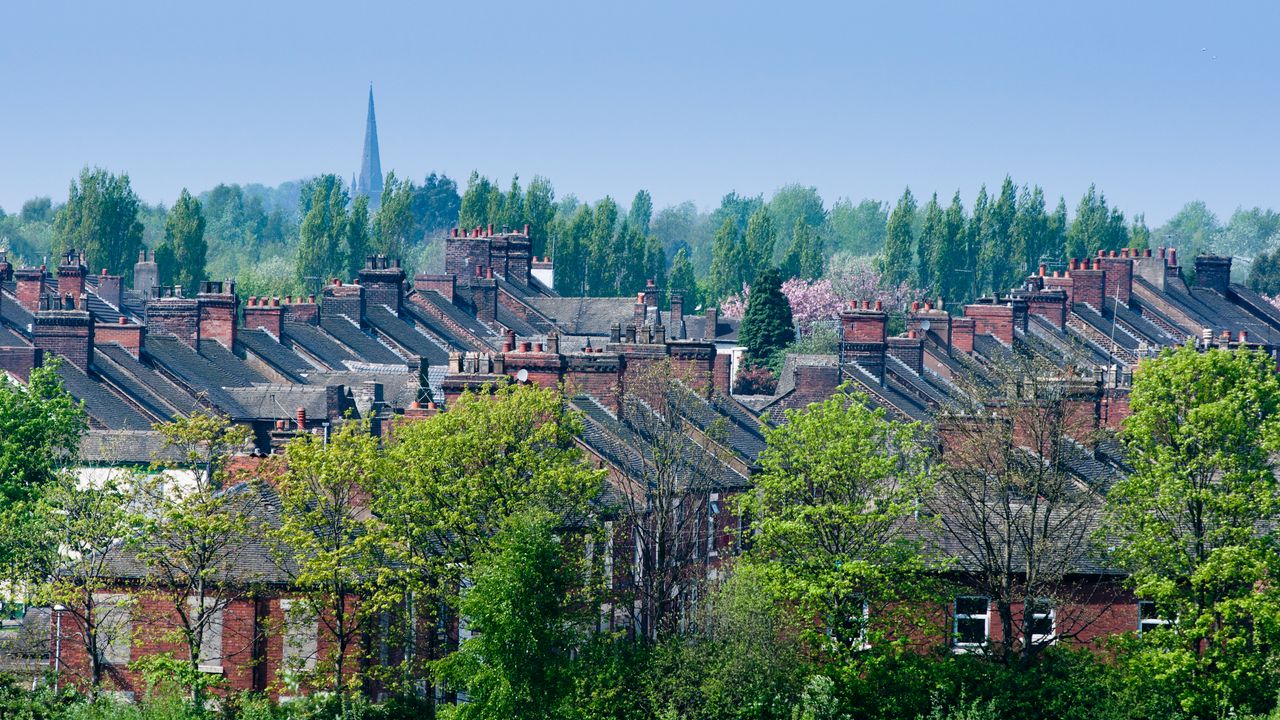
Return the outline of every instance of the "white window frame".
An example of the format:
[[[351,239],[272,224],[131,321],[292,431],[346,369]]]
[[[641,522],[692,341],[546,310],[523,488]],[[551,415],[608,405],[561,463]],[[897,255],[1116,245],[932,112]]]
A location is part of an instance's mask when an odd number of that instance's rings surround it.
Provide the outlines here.
[[[604,555],[603,560],[604,585],[606,589],[612,590],[615,586],[614,571],[614,525],[613,521],[605,521],[604,526],[604,547],[603,551]]]
[[[989,597],[972,595],[956,596],[953,601],[952,642],[953,649],[957,652],[965,652],[984,647],[990,643],[991,615],[991,601]],[[960,624],[961,620],[981,620],[983,624],[983,640],[977,643],[960,641]],[[961,600],[980,600],[984,602],[986,610],[982,614],[970,613],[961,613],[960,608]]]
[[[707,558],[719,557],[719,553],[716,544],[718,533],[717,520],[719,517],[722,509],[721,502],[721,497],[719,493],[710,493],[707,505],[707,522],[708,526],[707,543]]]
[[[1049,623],[1049,630],[1047,634],[1039,633],[1031,634],[1031,645],[1046,645],[1056,642],[1056,605],[1048,599],[1040,598],[1033,600],[1029,609],[1025,604],[1023,609],[1024,623],[1032,622],[1041,619],[1047,619]],[[1040,607],[1047,607],[1047,612],[1037,612]]]
[[[223,663],[225,651],[224,646],[224,629],[225,607],[218,607],[218,598],[204,598],[204,609],[202,613],[198,608],[199,598],[191,595],[188,599],[192,620],[203,619],[204,625],[198,656],[198,671],[213,674],[222,674],[224,670]],[[210,610],[211,605],[217,608]]]
[[[1138,631],[1139,635],[1168,625],[1172,622],[1167,618],[1160,617],[1156,612],[1156,607],[1154,601],[1144,600],[1139,600],[1137,604],[1138,612]],[[1150,609],[1150,615],[1144,613],[1144,606]]]
[[[859,636],[856,640],[856,650],[863,651],[870,649],[871,646],[869,642],[867,633],[869,620],[869,603],[864,597],[861,602],[861,611]],[[826,628],[826,634],[834,647],[839,645],[833,628],[829,621]]]
[[[131,598],[128,594],[118,593],[94,593],[94,620],[97,630],[95,653],[101,662],[106,665],[127,665],[131,660],[132,631]]]
[[[311,616],[302,602],[291,599],[281,599],[279,604],[282,616],[282,663],[286,670],[296,670],[311,671],[315,669],[318,652],[318,621]]]

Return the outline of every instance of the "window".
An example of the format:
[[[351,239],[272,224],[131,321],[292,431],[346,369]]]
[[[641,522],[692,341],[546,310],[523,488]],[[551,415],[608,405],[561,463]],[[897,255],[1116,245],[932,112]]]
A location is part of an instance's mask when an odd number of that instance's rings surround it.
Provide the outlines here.
[[[861,596],[855,596],[837,605],[834,616],[828,617],[827,634],[837,648],[853,650],[864,650],[870,647],[867,641],[867,628],[869,617],[869,605]]]
[[[956,597],[954,607],[953,634],[955,648],[962,649],[984,646],[989,640],[990,608],[989,598],[973,596]]]
[[[132,660],[130,655],[132,635],[130,597],[125,594],[94,593],[94,618],[96,627],[95,650],[100,662],[112,665],[126,665]]]
[[[191,624],[194,629],[203,626],[198,659],[199,670],[203,672],[222,673],[223,637],[223,611],[216,598],[204,598],[202,609],[199,598],[189,596],[188,603],[190,610]]]
[[[1036,599],[1029,602],[1024,609],[1024,621],[1030,634],[1032,644],[1045,644],[1053,641],[1055,630],[1055,611],[1051,601],[1044,599]]]
[[[1169,620],[1161,617],[1158,613],[1154,602],[1150,601],[1138,601],[1138,626],[1139,634],[1143,634],[1169,624]]]
[[[603,565],[604,581],[606,589],[613,589],[614,585],[614,575],[613,556],[614,552],[613,543],[614,528],[613,521],[606,521],[604,524],[604,552]]]
[[[316,662],[318,629],[316,619],[304,604],[294,600],[282,599],[280,605],[284,621],[283,636],[283,658],[285,669],[296,670],[314,670]]]
[[[711,493],[707,505],[708,509],[707,514],[707,557],[718,557],[717,542],[719,531],[719,517],[721,509],[721,502],[719,493]]]

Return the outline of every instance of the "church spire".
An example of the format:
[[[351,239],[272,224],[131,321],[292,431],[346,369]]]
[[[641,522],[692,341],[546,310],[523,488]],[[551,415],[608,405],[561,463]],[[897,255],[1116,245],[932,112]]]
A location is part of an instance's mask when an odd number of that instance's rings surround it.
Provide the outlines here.
[[[383,176],[381,171],[374,104],[373,91],[371,82],[369,91],[366,127],[360,173],[352,196],[365,195],[369,196],[370,207],[375,208],[379,205],[383,187]]]

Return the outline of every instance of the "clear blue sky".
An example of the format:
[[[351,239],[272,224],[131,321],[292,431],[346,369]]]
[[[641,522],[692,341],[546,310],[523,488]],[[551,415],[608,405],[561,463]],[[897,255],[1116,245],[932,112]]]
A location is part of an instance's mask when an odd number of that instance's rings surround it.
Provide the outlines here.
[[[980,183],[997,184],[1006,173],[1074,202],[1092,180],[1128,213],[1145,212],[1153,226],[1196,197],[1224,216],[1238,205],[1280,206],[1279,3],[1069,2],[1058,3],[900,2],[512,2],[286,3],[284,2],[5,2],[0,19],[0,204],[10,213],[31,195],[65,196],[68,182],[86,163],[128,172],[144,200],[170,202],[184,185],[198,192],[223,181],[274,183],[329,171],[348,177],[358,168],[367,86],[375,84],[383,167],[419,179],[433,169],[464,180],[472,168],[509,182],[511,173],[547,175],[561,194],[594,199],[609,193],[626,203],[637,188],[649,188],[658,207],[690,198],[706,209],[728,190],[767,194],[788,181],[816,185],[829,202],[837,197],[893,199],[909,183],[917,195],[961,189],[968,205]]]

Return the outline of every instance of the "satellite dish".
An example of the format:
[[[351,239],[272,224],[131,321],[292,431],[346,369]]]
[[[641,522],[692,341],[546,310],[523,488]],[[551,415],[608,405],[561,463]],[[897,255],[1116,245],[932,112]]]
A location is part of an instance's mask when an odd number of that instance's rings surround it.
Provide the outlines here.
[[[521,368],[517,373],[516,377],[518,381],[523,383],[528,381],[529,374],[527,369]]]
[[[928,319],[920,320],[919,327],[922,331],[928,331],[932,325]]]

